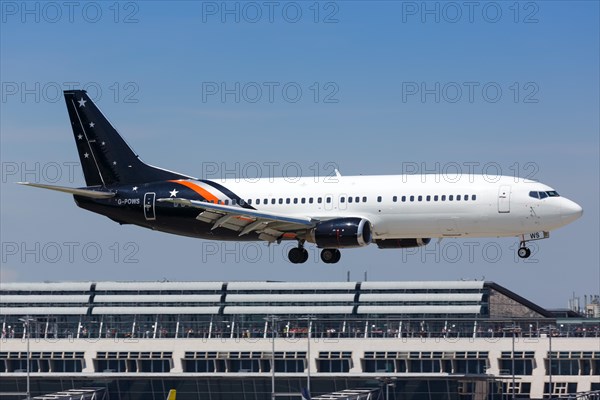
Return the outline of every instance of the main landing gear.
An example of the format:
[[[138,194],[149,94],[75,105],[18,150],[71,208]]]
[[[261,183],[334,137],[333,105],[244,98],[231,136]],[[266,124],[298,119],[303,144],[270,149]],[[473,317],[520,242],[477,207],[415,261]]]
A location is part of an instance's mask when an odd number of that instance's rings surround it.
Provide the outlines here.
[[[330,264],[336,263],[340,260],[341,256],[341,252],[337,249],[323,249],[321,252],[321,260],[325,263],[332,263]]]
[[[291,249],[288,253],[288,258],[291,263],[295,264],[299,264],[303,263],[307,261],[309,256],[308,251],[304,247],[304,241],[299,241],[298,246]],[[341,252],[337,249],[323,249],[321,252],[321,260],[325,263],[331,264],[336,263],[340,260],[341,256]]]
[[[299,243],[298,247],[293,248],[289,250],[288,257],[290,262],[294,264],[298,264],[303,263],[307,261],[309,256],[308,251],[304,248],[303,243]]]

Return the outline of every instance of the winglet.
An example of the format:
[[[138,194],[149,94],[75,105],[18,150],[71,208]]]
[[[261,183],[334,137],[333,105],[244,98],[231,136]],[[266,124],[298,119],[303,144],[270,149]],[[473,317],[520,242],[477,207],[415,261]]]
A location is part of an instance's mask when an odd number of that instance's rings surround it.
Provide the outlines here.
[[[71,194],[90,198],[101,199],[106,199],[114,197],[116,193],[110,192],[101,191],[86,189],[72,188],[60,186],[49,185],[41,184],[26,182],[17,182],[17,184],[52,190]]]
[[[175,389],[171,389],[168,394],[167,400],[176,400],[176,391]]]

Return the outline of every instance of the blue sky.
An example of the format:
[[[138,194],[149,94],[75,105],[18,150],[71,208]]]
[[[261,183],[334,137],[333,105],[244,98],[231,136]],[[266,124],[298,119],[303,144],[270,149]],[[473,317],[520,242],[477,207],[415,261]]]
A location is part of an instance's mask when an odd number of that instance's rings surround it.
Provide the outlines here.
[[[573,292],[580,295],[600,292],[599,227],[599,3],[593,2],[476,2],[471,11],[461,2],[278,2],[271,15],[263,2],[150,2],[80,2],[70,11],[60,2],[3,2],[0,47],[2,94],[0,122],[2,173],[1,192],[2,280],[267,280],[345,280],[349,270],[353,280],[387,280],[491,279],[547,307],[563,307]],[[60,91],[71,83],[87,87],[105,113],[146,162],[200,177],[209,168],[244,171],[249,162],[265,166],[261,173],[283,175],[285,165],[300,166],[303,175],[330,173],[332,162],[345,174],[399,174],[416,163],[421,170],[452,164],[479,163],[474,172],[482,172],[484,166],[500,166],[504,174],[532,175],[585,207],[584,218],[542,240],[532,263],[514,260],[515,240],[444,241],[430,252],[379,251],[375,247],[344,252],[341,263],[331,266],[312,260],[300,266],[285,262],[283,248],[206,242],[122,226],[77,208],[68,196],[20,187],[13,182],[24,179],[75,186],[84,184],[79,170],[71,180],[69,164],[78,160]],[[500,248],[501,257],[483,252]],[[233,90],[222,98],[221,88]]]

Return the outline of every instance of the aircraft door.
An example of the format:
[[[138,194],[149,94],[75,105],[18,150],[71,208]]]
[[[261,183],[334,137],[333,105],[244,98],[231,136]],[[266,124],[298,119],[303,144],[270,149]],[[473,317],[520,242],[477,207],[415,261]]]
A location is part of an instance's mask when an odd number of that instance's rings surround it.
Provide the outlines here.
[[[501,213],[509,213],[510,211],[510,197],[511,187],[507,185],[503,185],[499,187],[498,200],[498,212]]]
[[[149,192],[144,194],[144,215],[146,220],[156,220],[155,209],[155,200],[156,194],[153,192]]]

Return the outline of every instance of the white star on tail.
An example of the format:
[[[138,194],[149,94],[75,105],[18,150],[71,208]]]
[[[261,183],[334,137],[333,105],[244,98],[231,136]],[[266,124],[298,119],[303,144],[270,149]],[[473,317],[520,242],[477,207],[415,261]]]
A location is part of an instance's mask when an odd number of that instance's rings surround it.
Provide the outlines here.
[[[95,124],[94,122],[90,122],[89,125],[89,127],[94,128]]]
[[[85,107],[85,102],[86,104],[87,100],[84,100],[82,97],[78,102],[79,103],[79,107]]]
[[[173,190],[169,192],[171,198],[172,197],[176,197],[178,192],[176,189],[173,189]]]
[[[86,152],[85,154],[84,152],[84,157],[87,158],[89,158],[89,154]]]
[[[84,135],[79,134],[77,137],[78,137],[78,140],[82,140],[83,136]]]
[[[133,191],[137,191],[138,189],[137,185],[136,187],[135,185],[132,189]]]

